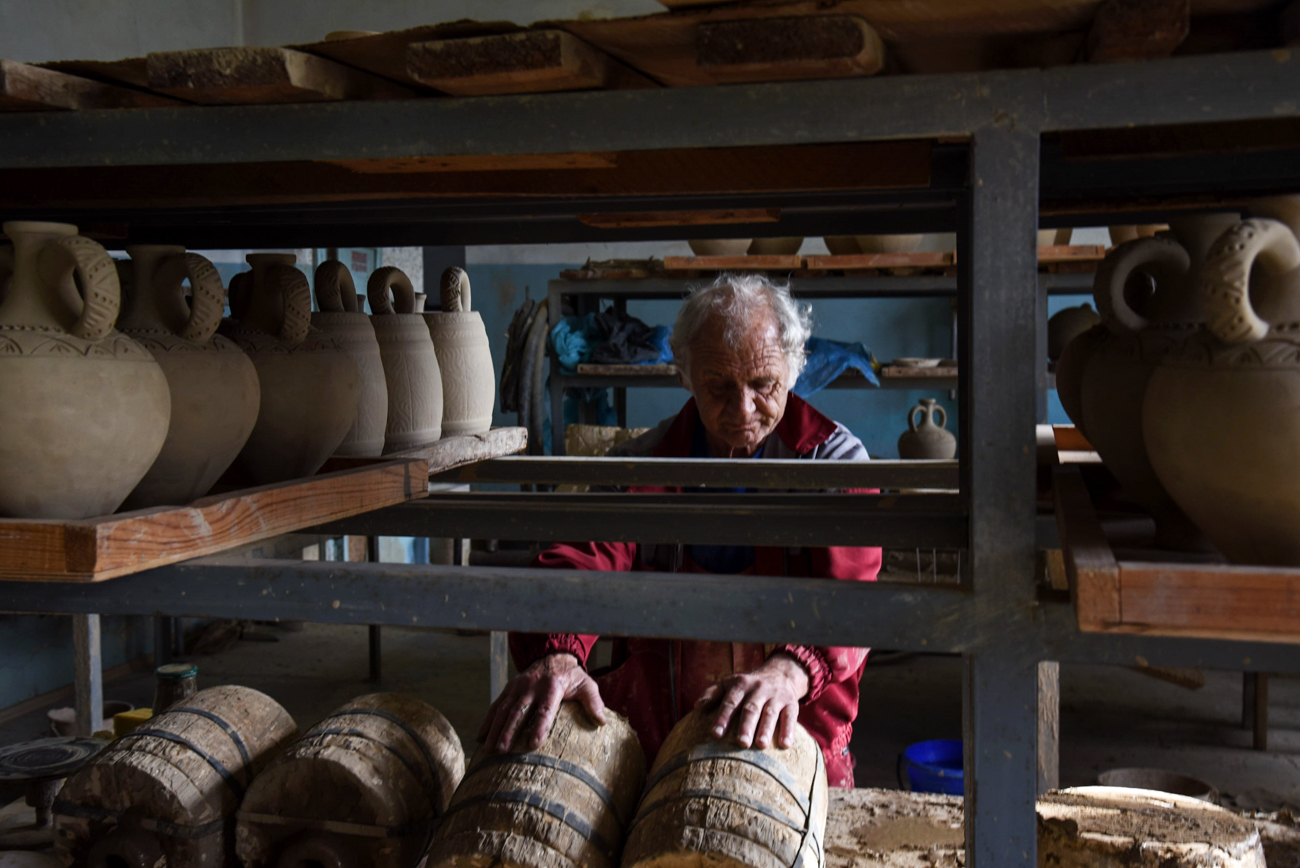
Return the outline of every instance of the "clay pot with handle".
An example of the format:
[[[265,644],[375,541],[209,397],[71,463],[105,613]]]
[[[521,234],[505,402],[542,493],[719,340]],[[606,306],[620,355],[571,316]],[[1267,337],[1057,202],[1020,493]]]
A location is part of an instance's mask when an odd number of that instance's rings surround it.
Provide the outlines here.
[[[313,280],[318,310],[310,315],[314,327],[338,341],[356,365],[361,382],[361,393],[357,417],[334,454],[345,456],[374,457],[382,455],[388,412],[388,392],[379,347],[370,316],[362,310],[351,271],[339,260],[327,260],[317,267]]]
[[[307,277],[294,266],[294,254],[247,254],[252,270],[231,280],[231,306],[238,319],[224,322],[220,331],[245,350],[257,370],[261,392],[257,424],[232,468],[250,482],[266,484],[312,475],[333,454],[355,421],[360,397],[360,377],[355,364],[337,340],[310,326],[311,300]]]
[[[0,298],[0,505],[0,517],[80,519],[112,513],[143,478],[159,454],[167,435],[172,404],[164,372],[147,349],[113,328],[120,307],[120,286],[113,260],[99,244],[77,234],[77,228],[68,224],[13,221],[2,224],[12,246],[0,247],[0,285],[6,285]]]
[[[931,398],[924,398],[908,412],[908,429],[898,439],[898,450],[900,458],[909,460],[928,459],[950,459],[955,456],[957,446],[955,436],[946,429],[946,410]]]
[[[215,267],[206,258],[175,245],[130,245],[125,249],[132,259],[116,263],[124,297],[117,327],[146,348],[158,363],[167,379],[172,407],[167,436],[157,460],[124,503],[127,508],[134,509],[166,504],[186,504],[204,495],[232,463],[251,434],[258,415],[260,393],[257,372],[246,354],[230,339],[216,334],[225,307],[225,292]],[[188,279],[192,298],[187,305],[181,286]]]
[[[384,453],[392,453],[425,445],[439,440],[442,435],[444,389],[437,356],[423,315],[415,312],[417,295],[409,278],[399,268],[387,266],[378,269],[368,278],[367,293],[372,311],[371,320],[378,343],[388,391],[388,411],[385,432]]]
[[[1202,277],[1207,329],[1164,358],[1151,378],[1143,409],[1143,431],[1155,470],[1173,498],[1231,561],[1246,564],[1300,565],[1300,415],[1300,319],[1300,196],[1252,202],[1252,213],[1277,217],[1242,221],[1222,235],[1209,253]]]
[[[486,433],[490,429],[495,398],[496,381],[490,347],[481,316],[471,309],[471,288],[467,273],[461,268],[449,268],[443,274],[441,284],[441,311],[424,314],[437,354],[443,382],[443,435],[448,436]]]

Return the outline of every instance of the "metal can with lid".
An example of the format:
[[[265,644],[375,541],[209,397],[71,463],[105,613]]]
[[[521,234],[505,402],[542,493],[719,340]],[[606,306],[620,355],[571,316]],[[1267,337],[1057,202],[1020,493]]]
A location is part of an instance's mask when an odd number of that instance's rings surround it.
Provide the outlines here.
[[[190,663],[171,663],[155,668],[156,685],[152,708],[154,716],[160,714],[169,708],[197,692],[197,665]]]

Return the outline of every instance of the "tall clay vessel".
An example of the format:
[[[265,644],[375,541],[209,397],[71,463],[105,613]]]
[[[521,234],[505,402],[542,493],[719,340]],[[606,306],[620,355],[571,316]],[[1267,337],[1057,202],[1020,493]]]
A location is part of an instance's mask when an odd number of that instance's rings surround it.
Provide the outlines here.
[[[206,493],[230,465],[247,440],[257,419],[260,395],[256,369],[242,350],[230,339],[215,334],[224,312],[225,295],[219,274],[208,260],[179,246],[132,245],[125,248],[132,259],[116,263],[123,293],[122,307],[117,327],[147,349],[159,364],[167,380],[172,408],[167,436],[157,460],[124,503],[127,508],[135,509],[164,504],[186,504]],[[187,305],[181,283],[189,279],[192,300]]]
[[[379,347],[370,318],[360,307],[354,281],[349,269],[338,260],[327,260],[317,267],[313,281],[319,310],[311,315],[312,325],[338,341],[357,366],[361,384],[361,396],[356,420],[336,450],[336,454],[346,456],[375,457],[382,454],[388,411],[388,393]]]
[[[422,314],[415,313],[416,293],[408,277],[399,268],[388,266],[376,270],[368,280],[367,293],[372,311],[371,320],[378,343],[388,394],[388,409],[383,453],[392,453],[425,445],[439,440],[442,434],[443,386],[438,359]]]
[[[443,436],[486,433],[491,426],[496,384],[489,342],[480,314],[471,308],[471,289],[467,273],[461,268],[449,268],[444,272],[441,283],[441,311],[424,314],[434,344],[442,374],[444,407],[442,425]]]
[[[310,289],[305,276],[293,266],[296,258],[291,254],[249,254],[246,258],[252,268],[252,274],[232,283],[232,310],[240,319],[223,323],[221,331],[245,350],[257,370],[261,392],[257,424],[232,468],[252,483],[267,484],[314,474],[339,445],[355,421],[360,397],[360,378],[355,364],[336,340],[313,328],[310,323]]]
[[[162,449],[167,433],[171,404],[166,377],[147,349],[114,329],[120,303],[120,287],[113,260],[98,243],[78,235],[74,225],[22,221],[2,224],[12,246],[0,249],[0,284],[7,283],[0,306],[0,498],[0,517],[82,519],[114,512],[146,473]]]
[[[1231,561],[1245,564],[1300,565],[1300,385],[1300,243],[1300,196],[1254,201],[1250,210],[1265,217],[1243,221],[1224,234],[1210,252],[1203,274],[1207,330],[1166,358],[1152,376],[1142,414],[1146,443],[1157,473],[1175,500]]]
[[[956,453],[956,439],[952,433],[946,430],[946,410],[931,398],[924,398],[908,412],[909,430],[900,435],[898,442],[899,458],[912,460],[937,459],[952,459]],[[917,423],[918,413],[921,419]]]

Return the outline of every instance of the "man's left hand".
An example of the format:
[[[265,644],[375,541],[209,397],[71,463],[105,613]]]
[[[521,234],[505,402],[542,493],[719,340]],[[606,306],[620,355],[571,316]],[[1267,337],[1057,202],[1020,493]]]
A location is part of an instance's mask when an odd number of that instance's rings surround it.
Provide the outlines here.
[[[713,726],[713,734],[721,739],[734,722],[734,740],[743,747],[755,746],[761,750],[771,746],[774,733],[779,747],[788,749],[793,743],[794,727],[799,713],[799,702],[808,692],[810,684],[809,675],[801,663],[789,653],[777,652],[751,673],[732,675],[706,690],[701,696],[697,706],[719,703]]]

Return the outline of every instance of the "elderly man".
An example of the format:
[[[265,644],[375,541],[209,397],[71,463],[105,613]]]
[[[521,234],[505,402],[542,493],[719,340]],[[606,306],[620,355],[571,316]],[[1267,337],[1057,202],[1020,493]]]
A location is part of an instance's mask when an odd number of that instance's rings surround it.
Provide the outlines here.
[[[515,634],[510,645],[520,672],[493,704],[478,736],[490,749],[506,752],[520,726],[530,727],[528,743],[536,748],[548,733],[561,700],[578,700],[594,720],[604,723],[606,706],[626,716],[637,733],[651,761],[671,728],[693,704],[715,704],[714,732],[720,739],[729,733],[743,747],[789,746],[796,718],[821,745],[831,786],[852,787],[851,727],[858,710],[858,683],[867,655],[867,649],[629,638],[616,640],[612,668],[593,677],[585,667],[596,636]],[[686,299],[674,326],[672,345],[683,384],[693,396],[676,416],[615,450],[615,454],[635,456],[865,460],[868,453],[853,434],[789,392],[804,364],[803,346],[810,333],[809,313],[792,299],[787,289],[757,275],[726,275]],[[812,549],[730,546],[640,546],[628,543],[587,542],[552,546],[537,558],[540,566],[597,570],[666,570],[703,573],[806,576],[863,581],[875,580],[881,561],[881,549],[838,547]]]

